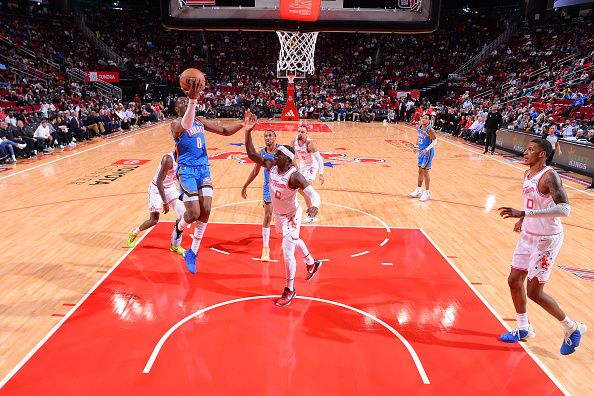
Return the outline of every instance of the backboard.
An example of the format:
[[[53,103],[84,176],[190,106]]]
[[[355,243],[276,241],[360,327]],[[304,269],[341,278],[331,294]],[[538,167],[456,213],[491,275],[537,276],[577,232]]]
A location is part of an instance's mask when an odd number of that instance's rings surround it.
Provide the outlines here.
[[[319,18],[316,22],[302,22],[280,19],[279,0],[161,0],[161,15],[164,26],[173,29],[196,30],[294,31],[351,32],[400,33],[424,33],[434,31],[438,27],[440,0],[323,0]]]

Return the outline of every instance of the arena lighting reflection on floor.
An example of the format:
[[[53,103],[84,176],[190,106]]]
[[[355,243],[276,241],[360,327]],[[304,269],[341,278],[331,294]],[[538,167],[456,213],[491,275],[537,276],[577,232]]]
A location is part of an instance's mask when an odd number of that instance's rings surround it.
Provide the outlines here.
[[[316,225],[303,234],[314,256],[322,253],[328,260],[312,282],[303,281],[304,267],[298,267],[296,286],[298,296],[289,307],[277,308],[272,301],[284,286],[283,262],[263,263],[251,259],[259,254],[261,229],[259,225],[210,224],[201,251],[198,275],[190,275],[185,268],[182,257],[167,251],[171,223],[159,223],[105,279],[0,390],[0,395],[130,395],[190,394],[199,388],[205,394],[231,395],[294,394],[325,395],[413,394],[430,395],[489,394],[529,395],[562,393],[555,383],[520,345],[501,344],[496,338],[505,328],[420,229],[391,229],[389,242],[381,246],[387,232],[385,228],[329,227]],[[190,316],[163,342],[147,374],[142,371],[159,341],[174,326]],[[280,240],[271,239],[272,258],[280,259]],[[353,250],[370,252],[353,258]],[[224,256],[210,247],[231,253]]]

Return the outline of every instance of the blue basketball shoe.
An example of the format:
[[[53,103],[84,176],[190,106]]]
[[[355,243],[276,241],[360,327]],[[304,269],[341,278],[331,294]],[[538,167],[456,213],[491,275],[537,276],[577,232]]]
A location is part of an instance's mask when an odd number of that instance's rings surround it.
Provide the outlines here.
[[[563,343],[560,349],[560,353],[563,355],[568,355],[574,353],[579,346],[582,336],[587,332],[587,327],[584,323],[576,322],[575,328],[570,332],[566,331],[565,334]]]
[[[193,249],[189,249],[185,252],[184,256],[185,262],[187,268],[190,273],[195,274],[196,272],[196,264],[197,254],[193,252]]]
[[[531,325],[526,329],[521,329],[518,327],[512,331],[502,334],[499,339],[504,342],[511,343],[515,343],[525,339],[533,338],[537,335]]]

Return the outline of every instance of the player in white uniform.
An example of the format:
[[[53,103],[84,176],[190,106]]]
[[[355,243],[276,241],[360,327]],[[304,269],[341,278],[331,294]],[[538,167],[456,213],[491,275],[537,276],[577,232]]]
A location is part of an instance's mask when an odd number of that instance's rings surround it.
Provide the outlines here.
[[[176,186],[177,179],[176,174],[177,164],[173,153],[168,153],[163,156],[160,164],[149,186],[148,193],[149,209],[150,217],[138,227],[130,232],[127,242],[127,245],[131,248],[135,246],[135,242],[140,232],[156,225],[160,219],[160,210],[165,214],[169,212],[170,205],[172,205],[177,215],[177,219],[181,218],[185,211],[183,203],[179,200],[180,194]],[[170,246],[170,250],[183,255],[185,251],[180,245],[181,239],[178,244]]]
[[[307,213],[311,218],[317,214],[320,201],[320,196],[307,181],[304,176],[293,167],[293,163],[295,155],[292,147],[280,145],[278,146],[273,159],[264,159],[261,154],[257,152],[253,144],[251,133],[256,121],[254,116],[245,127],[245,140],[247,155],[253,161],[269,170],[269,185],[277,233],[282,235],[282,244],[286,273],[286,285],[281,296],[275,303],[279,306],[289,305],[295,295],[294,280],[296,270],[295,249],[299,248],[303,256],[307,269],[306,281],[312,280],[322,263],[313,259],[306,246],[299,236],[303,210],[297,202],[297,190],[302,189],[309,206]]]
[[[521,234],[513,257],[508,282],[512,298],[517,314],[518,327],[512,331],[501,335],[500,340],[506,342],[517,342],[523,339],[535,337],[535,333],[528,320],[526,295],[549,313],[560,321],[565,333],[560,353],[566,355],[573,353],[578,347],[582,336],[588,329],[583,323],[572,321],[558,305],[554,299],[543,291],[545,284],[549,279],[563,240],[563,229],[560,218],[568,216],[570,212],[568,198],[557,173],[546,165],[546,159],[553,149],[549,141],[542,139],[534,139],[527,145],[524,155],[524,163],[531,168],[526,171],[523,186],[523,194],[524,210],[517,210],[510,207],[499,208],[502,218],[519,218],[513,229]],[[524,285],[527,277],[527,290]]]
[[[302,124],[298,128],[298,135],[295,139],[293,144],[296,156],[299,161],[299,171],[305,178],[309,184],[314,184],[318,171],[320,174],[320,181],[323,186],[324,182],[324,165],[323,160],[311,138],[307,137],[308,130],[307,125]],[[309,217],[302,222],[316,222],[317,218],[313,217]]]

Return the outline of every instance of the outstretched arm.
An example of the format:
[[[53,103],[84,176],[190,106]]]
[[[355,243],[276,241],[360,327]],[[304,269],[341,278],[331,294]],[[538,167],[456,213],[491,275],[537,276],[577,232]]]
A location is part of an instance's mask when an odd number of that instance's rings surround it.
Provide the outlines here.
[[[188,103],[186,110],[182,118],[179,118],[173,121],[171,125],[171,132],[174,138],[179,139],[183,132],[191,128],[195,119],[196,108],[197,100],[199,94],[203,87],[201,80],[194,80],[191,85],[189,91],[187,91]]]
[[[224,136],[230,136],[238,132],[242,127],[247,118],[249,120],[252,115],[251,111],[249,109],[244,112],[244,119],[242,123],[235,125],[226,127],[216,124],[201,117],[198,117],[206,130],[213,133]]]
[[[247,188],[251,183],[256,178],[260,171],[261,165],[257,164],[256,163],[251,172],[243,186],[241,192],[242,197],[245,199],[247,198]]]
[[[245,132],[245,139],[246,151],[248,158],[257,164],[268,169],[272,167],[273,163],[271,160],[265,159],[256,150],[253,144],[253,141],[251,133],[255,125],[255,121],[256,117],[252,115],[247,123],[242,128]]]
[[[319,206],[321,202],[320,196],[315,190],[307,181],[301,173],[297,172],[293,172],[289,180],[288,185],[291,189],[299,189],[303,190],[308,206],[307,212],[309,217],[314,217],[317,215]]]

